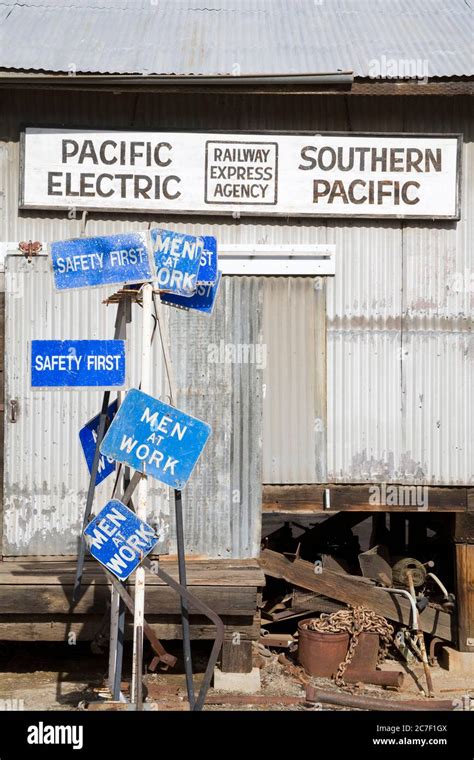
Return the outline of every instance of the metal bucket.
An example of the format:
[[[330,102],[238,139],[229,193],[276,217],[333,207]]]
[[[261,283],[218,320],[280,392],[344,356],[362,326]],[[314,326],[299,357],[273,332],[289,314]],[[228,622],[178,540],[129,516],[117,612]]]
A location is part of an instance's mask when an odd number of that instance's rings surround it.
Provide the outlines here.
[[[354,656],[346,670],[347,673],[362,671],[375,671],[377,663],[380,639],[378,633],[373,632],[361,632],[358,637],[358,643],[354,651]]]
[[[298,660],[308,674],[317,677],[332,677],[336,672],[340,663],[344,660],[348,649],[349,636],[346,632],[336,633],[329,633],[310,630],[306,627],[311,619],[307,619],[299,622],[298,627],[299,634],[298,641]]]

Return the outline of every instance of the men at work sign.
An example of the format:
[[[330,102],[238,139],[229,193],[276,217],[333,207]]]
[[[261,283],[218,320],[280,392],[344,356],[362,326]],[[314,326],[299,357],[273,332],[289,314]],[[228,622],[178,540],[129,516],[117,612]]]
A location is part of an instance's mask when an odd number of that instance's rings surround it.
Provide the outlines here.
[[[22,135],[23,146],[21,208],[86,209],[149,212],[252,215],[429,218],[459,219],[459,200],[461,135],[321,133],[239,133],[145,132],[27,128]]]
[[[202,452],[211,433],[211,429],[208,424],[158,400],[137,389],[130,389],[114,418],[100,447],[101,453],[127,465],[174,488],[181,490],[189,478]]]

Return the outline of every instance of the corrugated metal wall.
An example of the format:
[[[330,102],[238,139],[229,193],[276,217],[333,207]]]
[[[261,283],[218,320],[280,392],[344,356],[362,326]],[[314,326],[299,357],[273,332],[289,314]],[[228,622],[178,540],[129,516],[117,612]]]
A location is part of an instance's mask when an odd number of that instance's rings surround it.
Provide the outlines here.
[[[102,392],[94,390],[31,389],[30,385],[29,352],[32,339],[100,338],[113,336],[116,307],[102,304],[110,288],[63,292],[54,291],[49,258],[42,256],[29,262],[19,255],[6,257],[6,415],[4,519],[4,555],[68,555],[76,552],[81,520],[87,496],[88,476],[78,437],[79,429],[101,409]],[[214,432],[183,494],[188,554],[220,558],[256,556],[260,539],[261,461],[261,375],[259,367],[243,353],[243,361],[226,361],[225,345],[246,347],[261,344],[262,281],[257,278],[223,278],[218,304],[211,318],[172,308],[163,309],[165,339],[169,340],[178,396],[175,402],[182,409],[209,422]],[[137,387],[140,381],[141,309],[132,305],[133,318],[127,341],[128,387]],[[170,521],[169,489],[151,480],[149,521],[168,529]],[[169,390],[165,377],[158,331],[153,344],[153,394],[168,400]],[[96,508],[109,499],[114,478],[110,476],[96,491]],[[9,421],[10,400],[17,400],[17,421]],[[176,552],[173,540],[169,551]]]
[[[88,473],[79,442],[79,429],[100,410],[103,392],[95,390],[31,389],[29,358],[32,339],[96,339],[113,336],[116,306],[105,306],[102,301],[110,291],[102,288],[62,293],[54,290],[49,259],[44,255],[30,262],[19,256],[7,256],[5,277],[6,299],[6,332],[5,395],[6,399],[3,550],[5,555],[76,554],[80,524],[86,501],[88,482]],[[128,329],[127,366],[129,385],[136,386],[139,382],[139,365],[141,310],[134,306],[134,320]],[[169,524],[167,489],[152,481],[150,495],[150,520],[166,530]],[[163,370],[158,341],[153,346],[154,390],[158,395],[164,392]],[[104,504],[110,495],[114,477],[110,475],[96,490],[96,507]],[[17,421],[10,420],[10,402],[17,401]]]
[[[4,193],[0,227],[3,240],[35,239],[48,240],[79,235],[81,221],[56,212],[18,212],[19,123],[84,125],[102,128],[199,129],[282,129],[435,132],[460,132],[464,133],[462,211],[461,222],[374,220],[266,220],[225,217],[177,219],[158,214],[154,217],[93,214],[87,224],[86,235],[144,227],[150,222],[201,233],[215,234],[222,243],[336,243],[336,276],[327,280],[327,381],[323,389],[315,385],[321,410],[327,401],[326,443],[311,436],[308,425],[301,440],[295,433],[285,448],[280,412],[288,408],[287,394],[298,378],[287,351],[278,351],[278,332],[262,336],[270,347],[271,379],[266,384],[271,395],[265,399],[265,421],[263,429],[264,482],[353,482],[381,481],[462,485],[473,483],[472,450],[474,406],[472,392],[473,340],[472,336],[474,219],[473,196],[473,106],[469,98],[331,97],[172,95],[97,95],[81,93],[16,94],[2,95],[0,169],[0,192]],[[267,326],[273,315],[294,314],[293,334],[307,327],[300,345],[310,345],[313,340],[308,324],[316,312],[312,299],[297,297],[297,305],[282,301],[283,292],[269,283],[261,297]],[[233,533],[226,522],[224,550],[243,551],[259,517],[256,511],[246,524],[245,507],[240,507],[238,529]],[[188,540],[193,550],[207,552],[213,540],[198,517]],[[315,420],[315,398],[310,380],[308,390],[298,398],[297,419]],[[318,370],[310,355],[298,358],[305,377]],[[235,453],[234,470],[241,478],[245,468]],[[249,482],[248,490],[256,494],[261,482]],[[244,420],[251,415],[254,401],[249,398]],[[229,504],[218,507],[228,515]]]
[[[298,277],[267,277],[264,282],[264,311],[263,332],[265,345],[263,455],[263,482],[268,483],[292,484],[325,480],[326,475],[326,380],[325,293],[324,278]]]
[[[183,501],[187,517],[188,550],[192,553],[224,558],[258,556],[260,540],[262,389],[261,368],[253,359],[254,348],[262,344],[262,279],[254,277],[223,277],[215,310],[210,320],[197,313],[184,313],[173,309],[169,310],[172,357],[178,391],[177,406],[212,424],[213,433],[191,479],[183,491]]]

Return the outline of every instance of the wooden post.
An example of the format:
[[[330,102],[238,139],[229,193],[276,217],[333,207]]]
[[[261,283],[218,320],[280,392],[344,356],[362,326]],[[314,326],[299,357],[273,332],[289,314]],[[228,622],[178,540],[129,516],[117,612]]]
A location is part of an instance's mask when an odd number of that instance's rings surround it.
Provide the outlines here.
[[[253,664],[252,659],[252,642],[247,640],[240,640],[239,634],[235,634],[231,639],[224,640],[222,650],[221,668],[222,672],[237,673],[251,673]]]
[[[456,588],[457,612],[457,646],[460,652],[474,652],[474,512],[467,512],[463,513],[456,513],[454,534],[455,550]]]

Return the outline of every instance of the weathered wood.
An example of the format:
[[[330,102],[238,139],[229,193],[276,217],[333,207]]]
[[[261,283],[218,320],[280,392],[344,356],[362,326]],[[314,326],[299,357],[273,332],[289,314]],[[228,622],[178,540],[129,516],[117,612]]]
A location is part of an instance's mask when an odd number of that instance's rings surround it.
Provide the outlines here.
[[[291,562],[282,555],[269,550],[263,550],[260,562],[262,568],[267,575],[285,580],[290,583],[348,604],[364,605],[391,620],[406,624],[411,622],[411,607],[409,601],[375,586],[369,586],[351,578],[325,569],[316,574],[312,563],[297,559]],[[420,625],[423,631],[440,637],[447,641],[452,641],[452,621],[449,613],[428,607],[419,616]]]
[[[453,536],[455,543],[470,543],[474,544],[474,512],[466,512],[468,513],[456,514],[454,523]]]
[[[221,669],[224,672],[239,673],[250,673],[252,669],[252,641],[244,640],[238,635],[229,640],[225,640],[223,644],[221,658]]]
[[[325,512],[329,514],[340,511],[394,512],[400,512],[401,506],[380,505],[371,503],[370,485],[353,485],[314,484],[310,485],[280,486],[263,485],[262,512],[287,512],[293,514],[298,514],[312,512]],[[427,487],[428,495],[428,511],[462,512],[468,509],[468,492],[473,490],[463,487]],[[324,493],[326,488],[330,488],[330,510],[325,509]],[[419,512],[419,506],[403,506],[403,511],[410,512]],[[400,486],[406,488],[410,486]]]
[[[84,614],[103,613],[110,595],[109,588],[105,585],[94,583],[84,589],[83,593],[77,604],[71,607],[73,586],[51,585],[47,586],[29,585],[0,585],[0,613],[25,614],[31,613],[50,614],[62,614],[75,613]],[[254,615],[257,605],[257,587],[229,587],[193,586],[193,592],[196,596],[219,614]],[[150,584],[147,589],[145,612],[150,613],[174,614],[180,612],[180,597],[167,586]],[[134,587],[129,586],[128,591],[134,598]],[[190,604],[190,612],[196,611]]]
[[[457,600],[457,645],[459,650],[463,652],[474,652],[474,544],[467,544],[457,543],[455,547]]]
[[[344,603],[337,602],[319,594],[309,593],[302,591],[295,591],[293,598],[291,609],[293,612],[298,613],[306,611],[311,612],[318,611],[331,613],[337,611],[345,606]]]
[[[100,626],[101,620],[100,615],[81,615],[54,617],[43,615],[0,615],[0,641],[54,641],[70,643],[76,641],[89,641],[94,638]],[[239,633],[241,640],[258,640],[260,633],[260,617],[240,616],[222,616],[226,630],[225,634],[226,638],[231,638],[235,632]],[[180,615],[159,616],[151,615],[147,619],[155,635],[161,640],[182,639]],[[203,616],[191,616],[191,638],[196,639],[213,639],[215,635],[215,627]],[[133,631],[131,619],[127,617],[125,636],[129,641],[132,637]],[[68,634],[73,634],[71,642]]]
[[[188,586],[263,586],[266,580],[256,560],[187,560]],[[54,561],[44,558],[36,560],[23,558],[18,561],[0,561],[0,584],[15,585],[74,585],[75,561]],[[92,580],[99,585],[107,585],[107,580],[100,565],[92,560],[85,563],[84,578],[84,587]],[[160,560],[163,569],[178,580],[177,562],[173,560]],[[152,574],[147,574],[147,587],[155,585],[165,585],[161,579]],[[129,585],[133,586],[134,574],[129,578]]]

